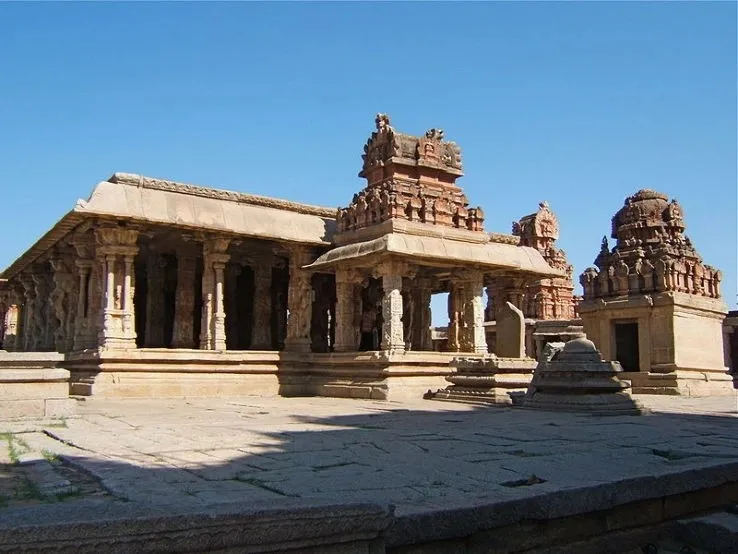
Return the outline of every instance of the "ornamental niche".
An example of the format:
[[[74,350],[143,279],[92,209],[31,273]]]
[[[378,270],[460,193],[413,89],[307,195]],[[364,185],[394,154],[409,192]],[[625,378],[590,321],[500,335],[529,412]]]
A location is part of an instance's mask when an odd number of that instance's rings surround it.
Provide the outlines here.
[[[616,239],[616,246],[610,250],[607,237],[603,237],[600,252],[594,262],[596,267],[587,268],[580,277],[585,300],[645,293],[673,291],[712,298],[720,298],[719,284],[722,276],[720,271],[704,263],[686,235],[683,210],[676,200],[669,201],[667,195],[644,188],[626,199],[624,205],[612,219],[612,238]]]
[[[378,114],[375,120],[376,130],[371,135],[364,148],[363,167],[359,175],[367,180],[367,186],[354,196],[350,205],[339,210],[337,216],[339,232],[354,231],[392,219],[399,219],[476,231],[483,231],[484,214],[481,208],[469,208],[469,203],[461,188],[454,181],[463,174],[460,149],[454,142],[444,141],[444,130],[432,128],[421,137],[413,136],[396,132],[390,124],[390,118],[385,114]]]

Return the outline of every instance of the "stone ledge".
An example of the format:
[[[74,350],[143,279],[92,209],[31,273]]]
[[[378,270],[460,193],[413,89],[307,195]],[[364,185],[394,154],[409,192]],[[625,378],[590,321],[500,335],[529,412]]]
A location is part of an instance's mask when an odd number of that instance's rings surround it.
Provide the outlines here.
[[[46,552],[66,550],[82,553],[124,553],[140,551],[154,552],[235,551],[246,553],[265,552],[278,552],[343,554],[384,552],[383,533],[390,523],[391,511],[379,506],[368,504],[343,505],[312,505],[256,509],[238,505],[221,505],[211,509],[188,513],[149,508],[136,504],[105,506],[89,503],[84,506],[63,510],[46,507],[17,511],[0,525],[0,552]],[[43,521],[43,524],[29,524],[28,521]]]

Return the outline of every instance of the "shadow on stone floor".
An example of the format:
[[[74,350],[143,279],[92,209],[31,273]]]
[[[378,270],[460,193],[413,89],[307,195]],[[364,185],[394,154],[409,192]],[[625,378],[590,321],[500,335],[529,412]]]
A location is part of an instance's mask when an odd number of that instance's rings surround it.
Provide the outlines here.
[[[392,550],[430,542],[484,540],[502,551],[560,547],[565,553],[572,543],[600,535],[650,527],[654,533],[665,533],[662,522],[738,502],[738,441],[735,416],[653,413],[646,416],[603,417],[494,407],[471,407],[439,411],[413,410],[380,403],[365,403],[366,412],[347,415],[293,415],[259,430],[259,419],[271,415],[248,398],[241,404],[230,402],[209,419],[212,408],[194,403],[184,419],[152,413],[150,426],[129,423],[147,418],[145,413],[130,417],[108,436],[85,442],[81,429],[86,416],[64,428],[46,428],[42,443],[63,445],[59,457],[64,463],[94,476],[110,497],[92,499],[84,497],[59,504],[4,510],[0,534],[31,522],[62,526],[79,521],[217,513],[238,511],[311,510],[335,515],[334,506],[370,505],[372,527]],[[531,526],[574,520],[552,538],[531,532]],[[240,433],[238,417],[250,427]],[[515,528],[516,533],[490,532]],[[344,520],[344,533],[352,535]],[[354,523],[363,521],[359,511]]]

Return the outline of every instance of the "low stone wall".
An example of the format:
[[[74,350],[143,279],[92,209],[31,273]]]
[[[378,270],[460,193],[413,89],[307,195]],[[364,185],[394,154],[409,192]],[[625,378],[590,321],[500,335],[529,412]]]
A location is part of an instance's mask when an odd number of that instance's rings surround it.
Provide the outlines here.
[[[738,463],[733,462],[686,470],[677,466],[658,474],[613,482],[562,489],[547,489],[545,482],[522,484],[503,498],[491,499],[488,503],[449,501],[430,509],[395,514],[393,508],[374,504],[315,504],[307,500],[291,499],[254,508],[243,504],[223,504],[189,512],[175,506],[155,507],[135,502],[107,504],[89,500],[62,509],[56,503],[8,511],[0,523],[0,552],[24,553],[49,552],[89,553],[172,552],[332,554],[430,554],[452,552],[460,554],[487,552],[541,554],[632,552],[668,537],[689,542],[689,533],[685,533],[685,519],[712,511],[719,512],[738,501]],[[734,543],[727,549],[714,549],[710,537],[702,534],[696,546],[708,551],[733,552]],[[527,488],[540,486],[540,492],[530,495]]]
[[[72,415],[75,411],[75,401],[69,398],[69,388],[70,372],[60,367],[64,356],[58,353],[29,353],[0,351],[0,419],[10,419],[27,417],[36,418],[57,418]]]
[[[0,552],[25,553],[48,552],[78,554],[149,552],[275,553],[284,552],[295,554],[377,554],[385,552],[384,533],[391,520],[391,512],[382,506],[356,505],[253,509],[242,505],[221,505],[202,512],[176,515],[135,505],[127,505],[103,508],[92,505],[82,506],[73,511],[42,509],[18,511],[17,521],[0,523]]]

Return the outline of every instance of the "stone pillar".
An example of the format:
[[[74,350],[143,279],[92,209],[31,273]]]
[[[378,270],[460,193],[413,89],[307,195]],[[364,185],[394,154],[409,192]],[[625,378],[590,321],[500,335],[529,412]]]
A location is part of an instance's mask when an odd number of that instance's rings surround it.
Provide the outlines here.
[[[383,296],[382,301],[382,314],[383,318],[382,333],[382,350],[392,353],[405,352],[405,344],[402,318],[403,314],[402,281],[404,268],[401,264],[387,262],[379,268],[378,272],[382,279]]]
[[[357,271],[337,268],[335,276],[336,286],[336,315],[334,352],[353,352],[358,350],[359,346],[356,338],[360,335],[357,331],[357,322],[361,319],[356,317],[361,307],[357,304],[356,288],[362,282],[362,275]]]
[[[193,253],[181,249],[177,253],[177,281],[175,297],[175,309],[171,348],[195,349],[194,326],[195,286],[196,266],[197,260]]]
[[[34,324],[36,292],[34,283],[29,275],[22,275],[20,279],[23,289],[23,303],[21,327],[20,340],[21,338],[20,350],[25,351],[32,351],[34,347],[34,340],[37,334]]]
[[[463,327],[461,345],[462,351],[478,353],[487,353],[487,346],[484,325],[483,273],[470,271],[460,276],[459,291],[463,302],[462,313],[462,321]]]
[[[56,332],[55,318],[53,316],[53,309],[49,300],[51,295],[50,276],[45,272],[45,268],[37,267],[31,275],[34,284],[35,292],[35,299],[33,309],[33,344],[30,350],[43,351],[48,351],[54,348],[53,334]]]
[[[89,306],[89,281],[91,277],[92,266],[93,261],[85,259],[78,259],[75,263],[78,273],[78,289],[76,311],[76,318],[74,322],[73,350],[81,350],[91,346],[89,338],[91,324],[88,312]]]
[[[99,333],[99,347],[103,349],[127,349],[136,348],[135,316],[132,298],[133,294],[133,259],[138,251],[137,241],[138,237],[138,230],[117,226],[103,226],[95,229],[95,236],[98,254],[103,272],[103,295],[102,327]]]
[[[230,257],[226,252],[230,242],[230,238],[210,238],[203,241],[203,261],[202,294],[203,304],[200,343],[200,349],[211,350],[226,350],[226,343],[224,297],[223,291],[224,287],[224,268]]]
[[[54,316],[58,322],[53,338],[55,349],[60,352],[67,352],[73,348],[73,325],[76,308],[74,291],[76,281],[71,269],[71,260],[57,255],[49,260],[53,270],[53,278],[54,286],[50,296],[50,302]]]
[[[253,317],[251,343],[251,350],[272,350],[271,322],[272,308],[272,297],[271,293],[272,285],[272,273],[273,261],[272,256],[266,256],[256,261],[258,262],[254,267],[254,288]]]
[[[417,277],[414,283],[414,291],[411,291],[415,297],[414,305],[415,313],[413,320],[413,327],[410,331],[413,333],[412,346],[413,350],[422,351],[433,351],[431,324],[432,326],[431,301],[432,294],[431,281],[428,277]]]
[[[297,352],[309,352],[311,348],[311,329],[313,293],[310,273],[301,268],[313,262],[313,255],[310,248],[296,245],[289,248],[289,275],[287,336],[285,342],[285,350]]]
[[[22,297],[15,287],[9,291],[8,298],[8,308],[2,323],[4,326],[3,349],[7,351],[17,351],[20,347],[19,326],[20,308],[22,301]]]
[[[448,319],[449,319],[447,335],[447,351],[452,352],[461,352],[462,332],[463,302],[461,297],[462,291],[456,282],[451,282],[448,297]]]

